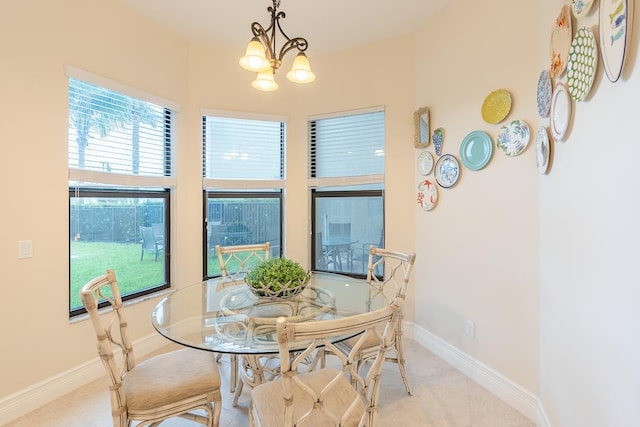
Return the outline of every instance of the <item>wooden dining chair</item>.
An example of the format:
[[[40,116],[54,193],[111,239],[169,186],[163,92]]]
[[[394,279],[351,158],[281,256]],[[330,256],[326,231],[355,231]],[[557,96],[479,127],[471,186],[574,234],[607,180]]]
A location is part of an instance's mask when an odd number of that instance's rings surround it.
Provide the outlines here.
[[[372,296],[383,293],[395,301],[404,301],[415,259],[415,253],[406,253],[388,250],[383,248],[371,247],[369,251],[369,257],[367,271],[367,281],[370,286],[370,295]],[[405,366],[405,358],[403,346],[403,314],[401,310],[396,320],[393,348],[384,360],[395,363],[399,366],[401,376],[408,394],[413,395],[408,379]],[[376,357],[377,353],[377,345],[374,341],[369,344],[363,343],[357,352],[357,359],[359,366]],[[337,345],[346,354],[351,353],[358,340],[347,340]]]
[[[216,251],[221,271],[221,275],[223,278],[227,277],[232,280],[243,280],[244,276],[256,265],[270,257],[270,242],[265,243],[227,246],[216,245]]]
[[[270,255],[270,242],[265,242],[267,243],[229,246],[216,245],[215,248],[221,271],[221,278],[227,278],[233,282],[238,282],[243,280],[245,275],[254,267],[262,261],[269,259]],[[238,356],[232,354],[230,357],[230,391],[235,393],[238,385]],[[234,398],[234,407],[242,390],[240,383],[240,387]],[[220,355],[219,353],[216,360],[220,360]]]
[[[218,426],[221,410],[220,378],[214,354],[206,351],[187,348],[154,356],[137,364],[135,360],[117,280],[113,269],[109,269],[106,273],[89,281],[81,290],[82,302],[90,317],[98,339],[98,352],[105,368],[110,382],[109,386],[114,427],[129,427],[134,420],[139,427],[154,426],[169,418],[180,417],[209,426]],[[100,314],[102,304],[109,309]]]
[[[305,426],[376,426],[380,380],[385,354],[393,344],[396,321],[403,303],[401,299],[380,309],[345,318],[302,322],[287,322],[285,318],[279,318],[276,323],[281,369],[281,378],[258,385],[251,392],[251,403],[249,413],[250,426],[276,426],[280,427]],[[371,365],[365,370],[359,370],[357,359],[360,347],[366,342],[377,342],[377,356],[371,359]],[[351,353],[345,354],[333,344],[335,340],[355,334],[356,343]],[[337,356],[326,361],[334,363],[326,367],[313,369],[321,364],[322,357],[327,351]],[[292,342],[306,342],[304,350],[291,352]]]

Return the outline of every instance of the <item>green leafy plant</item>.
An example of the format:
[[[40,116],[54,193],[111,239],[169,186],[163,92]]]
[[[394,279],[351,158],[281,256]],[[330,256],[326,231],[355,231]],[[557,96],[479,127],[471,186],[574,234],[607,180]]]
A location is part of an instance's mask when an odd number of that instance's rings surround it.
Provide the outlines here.
[[[309,273],[304,270],[299,263],[284,257],[271,258],[261,262],[248,273],[245,280],[250,286],[256,290],[265,292],[258,292],[258,296],[286,296],[290,295],[286,290],[293,290],[302,289],[309,279]]]

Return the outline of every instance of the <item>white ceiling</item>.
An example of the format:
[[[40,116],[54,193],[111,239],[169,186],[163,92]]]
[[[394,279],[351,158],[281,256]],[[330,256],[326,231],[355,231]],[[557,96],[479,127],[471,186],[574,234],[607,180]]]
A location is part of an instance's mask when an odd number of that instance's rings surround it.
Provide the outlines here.
[[[299,0],[281,0],[279,11],[284,11],[287,17],[280,21],[283,29],[289,37],[305,37],[309,43],[308,54],[332,52],[364,45],[403,35],[416,30],[453,0],[325,0],[321,1]],[[270,21],[270,15],[266,8],[272,5],[272,0],[119,0],[125,5],[175,33],[186,41],[194,43],[237,45],[238,50],[242,52],[251,36],[250,23],[256,20],[266,28]]]

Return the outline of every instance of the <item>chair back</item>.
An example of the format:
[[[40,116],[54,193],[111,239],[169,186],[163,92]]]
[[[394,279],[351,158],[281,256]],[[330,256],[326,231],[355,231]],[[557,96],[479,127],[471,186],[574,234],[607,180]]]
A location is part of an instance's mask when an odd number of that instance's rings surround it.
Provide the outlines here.
[[[216,251],[221,271],[221,277],[226,278],[227,277],[234,281],[242,280],[249,271],[258,264],[270,257],[270,241],[262,244],[256,244],[229,246],[224,246],[216,245]]]
[[[367,281],[375,293],[384,292],[391,288],[393,292],[393,300],[401,299],[404,301],[416,255],[415,253],[405,253],[372,246],[369,251],[369,256],[367,272]]]
[[[155,251],[156,249],[157,241],[154,235],[153,227],[140,227],[140,232],[142,240],[143,249],[147,250],[151,250]]]
[[[152,230],[155,241],[161,243],[164,241],[165,228],[165,224],[163,223],[152,223]]]
[[[277,320],[277,332],[282,375],[281,379],[284,402],[284,426],[288,427],[296,425],[361,425],[374,426],[377,413],[380,377],[386,353],[393,345],[396,320],[403,303],[402,299],[384,308],[357,315],[338,319],[304,322],[287,322],[284,317]],[[375,341],[379,349],[377,355],[365,369],[358,371],[357,357],[361,345]],[[357,335],[357,341],[350,353],[344,354],[334,343],[339,337]],[[327,367],[308,373],[300,373],[309,370],[310,359],[319,363],[327,354],[337,356],[326,359]],[[303,351],[290,352],[291,341],[309,343]],[[336,360],[340,362],[336,368],[331,365]]]
[[[91,280],[85,284],[81,290],[81,296],[82,302],[90,317],[98,340],[98,352],[110,381],[110,392],[112,411],[121,411],[126,414],[126,400],[124,391],[122,387],[122,379],[124,374],[135,367],[135,359],[132,344],[128,334],[127,323],[116,277],[113,269],[108,269],[106,273]],[[98,308],[100,302],[105,302],[111,308],[110,312],[100,316]],[[114,348],[118,350],[114,353]]]
[[[329,223],[327,232],[330,238],[350,238],[351,234],[351,223]]]

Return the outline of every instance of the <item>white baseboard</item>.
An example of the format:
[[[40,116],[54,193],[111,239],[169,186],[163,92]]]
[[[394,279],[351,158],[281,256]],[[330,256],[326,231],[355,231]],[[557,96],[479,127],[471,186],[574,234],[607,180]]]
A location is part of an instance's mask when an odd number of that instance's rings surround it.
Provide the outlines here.
[[[0,426],[4,425],[85,385],[105,375],[105,371],[101,361],[96,355],[94,359],[28,387],[15,393],[0,399]],[[135,342],[134,346],[136,358],[142,357],[168,344],[168,341],[158,334],[152,334]]]
[[[541,402],[539,398],[538,400],[537,411],[536,423],[538,427],[551,427],[551,424],[548,419],[547,415]]]
[[[425,329],[414,324],[407,324],[406,331],[412,330],[414,340],[451,365],[501,399],[528,418],[536,423],[537,427],[550,427],[546,415],[538,397],[509,379],[461,351]]]

